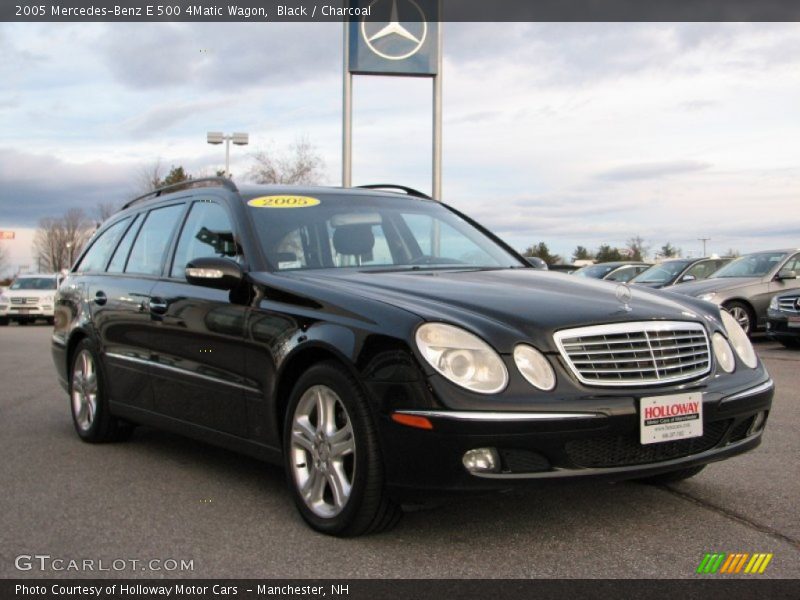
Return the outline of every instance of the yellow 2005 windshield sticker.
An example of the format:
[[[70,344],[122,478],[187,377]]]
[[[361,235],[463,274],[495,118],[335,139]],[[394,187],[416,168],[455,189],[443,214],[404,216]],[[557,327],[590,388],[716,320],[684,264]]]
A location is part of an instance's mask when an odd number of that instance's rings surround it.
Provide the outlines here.
[[[320,200],[316,198],[306,196],[286,195],[275,195],[271,196],[265,196],[252,199],[248,201],[248,205],[253,207],[276,208],[298,208],[315,206],[320,204]]]

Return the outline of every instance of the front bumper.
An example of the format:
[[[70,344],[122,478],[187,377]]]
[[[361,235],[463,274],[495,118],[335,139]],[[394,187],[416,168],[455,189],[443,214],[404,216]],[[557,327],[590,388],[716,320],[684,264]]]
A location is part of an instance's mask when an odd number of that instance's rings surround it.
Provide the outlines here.
[[[603,410],[592,411],[589,401],[585,411],[566,415],[555,412],[503,412],[430,410],[394,411],[428,418],[433,425],[433,430],[416,429],[394,422],[388,415],[380,421],[389,488],[400,498],[414,497],[420,493],[456,492],[504,489],[522,483],[541,483],[559,480],[603,479],[612,481],[643,477],[725,459],[756,447],[761,441],[763,422],[755,431],[752,426],[757,414],[768,415],[774,391],[772,380],[766,379],[757,384],[720,397],[705,398],[703,405],[704,433],[702,437],[642,446],[639,442],[638,398],[620,397],[611,402],[605,398]],[[474,474],[463,467],[462,458],[468,450],[487,447],[496,449],[502,464],[501,472]]]
[[[40,318],[54,318],[54,309],[52,305],[19,305],[9,304],[7,305],[0,305],[0,317],[7,318],[14,320],[30,320]]]
[[[766,333],[768,337],[776,340],[785,339],[800,340],[800,327],[789,326],[789,320],[788,316],[782,313],[769,310]]]

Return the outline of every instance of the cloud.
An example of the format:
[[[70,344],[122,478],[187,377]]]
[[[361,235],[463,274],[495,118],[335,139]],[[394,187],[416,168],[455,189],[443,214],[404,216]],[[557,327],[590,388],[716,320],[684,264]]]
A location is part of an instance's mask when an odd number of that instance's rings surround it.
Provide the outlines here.
[[[633,164],[619,167],[598,173],[595,177],[600,180],[611,181],[626,181],[656,179],[677,175],[681,175],[701,171],[708,169],[711,165],[705,162],[688,160],[674,161],[638,164]]]
[[[82,208],[89,213],[100,203],[120,203],[131,194],[131,185],[133,170],[130,166],[100,162],[82,163],[70,163],[53,156],[29,154],[0,148],[0,204],[3,208],[1,217],[3,226],[34,226],[40,218],[61,215],[66,210],[73,207]]]
[[[338,73],[340,66],[340,54],[330,50],[341,47],[341,25],[332,23],[285,23],[278,27],[244,23],[159,23],[125,24],[116,23],[111,25],[97,43],[97,50],[104,56],[106,65],[116,80],[134,90],[164,89],[183,86],[227,92],[245,89],[258,85],[282,86],[303,82],[326,73]]]
[[[223,108],[232,108],[236,103],[234,98],[221,98],[221,99],[180,102],[168,102],[154,107],[123,122],[120,127],[135,137],[163,136],[165,131],[177,124],[190,118],[194,118],[203,113]]]

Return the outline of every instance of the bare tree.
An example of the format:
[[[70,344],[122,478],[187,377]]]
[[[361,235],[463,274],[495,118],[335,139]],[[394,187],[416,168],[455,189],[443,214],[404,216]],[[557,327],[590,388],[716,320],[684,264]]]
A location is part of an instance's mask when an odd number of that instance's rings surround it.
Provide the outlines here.
[[[646,258],[650,248],[649,246],[645,245],[644,240],[641,236],[637,235],[629,238],[626,245],[630,255],[631,260],[638,261],[642,261]]]
[[[323,178],[324,161],[316,149],[306,137],[300,137],[286,152],[280,153],[269,151],[259,151],[253,154],[255,164],[248,173],[249,178],[258,183],[298,184],[311,185],[320,183]]]
[[[111,202],[101,202],[96,205],[94,212],[94,216],[98,226],[104,222],[118,211],[120,207]]]
[[[94,230],[94,224],[81,209],[73,208],[68,210],[59,218],[53,218],[47,217],[40,219],[38,228],[35,234],[33,245],[34,254],[40,269],[53,272],[57,272],[69,267],[82,250]]]
[[[135,184],[138,192],[142,194],[152,191],[160,187],[163,174],[163,166],[159,157],[154,162],[148,165],[141,167],[137,175]]]

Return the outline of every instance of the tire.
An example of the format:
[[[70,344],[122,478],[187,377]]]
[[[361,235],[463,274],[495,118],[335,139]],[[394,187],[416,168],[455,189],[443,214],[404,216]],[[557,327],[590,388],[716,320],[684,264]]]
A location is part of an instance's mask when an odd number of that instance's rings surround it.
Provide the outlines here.
[[[731,314],[737,321],[748,336],[752,334],[756,326],[756,320],[751,307],[743,302],[737,301],[731,301],[723,305],[723,308]]]
[[[638,481],[648,484],[657,485],[677,482],[688,479],[700,473],[708,465],[700,465],[698,466],[692,467],[664,473],[639,479]]]
[[[102,365],[99,359],[99,355],[90,339],[85,338],[75,348],[70,367],[69,390],[70,404],[74,427],[79,437],[85,442],[96,443],[119,441],[129,438],[133,429],[132,425],[118,420],[111,414],[106,394]]]
[[[800,339],[784,338],[779,338],[778,341],[785,347],[791,349],[800,349]]]
[[[0,326],[7,326],[9,325],[9,321],[8,317],[0,317]]]
[[[393,527],[402,515],[401,508],[387,496],[384,486],[383,468],[377,434],[364,393],[356,380],[339,363],[328,361],[313,366],[299,378],[290,396],[284,423],[284,453],[288,484],[297,507],[303,518],[313,529],[326,534],[343,537],[350,537],[382,531]]]
[[[55,322],[55,318],[53,317],[47,317],[46,321],[50,326],[54,326]]]

